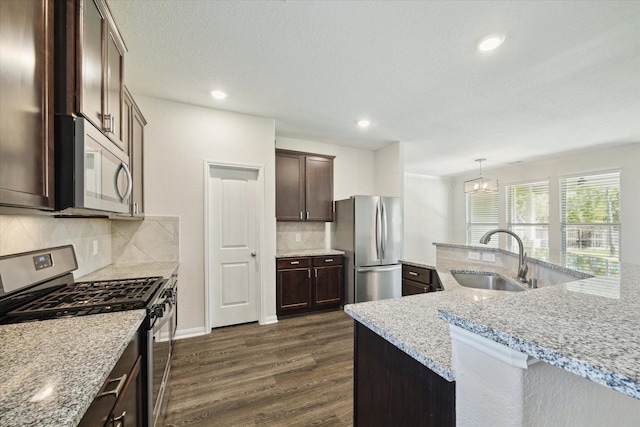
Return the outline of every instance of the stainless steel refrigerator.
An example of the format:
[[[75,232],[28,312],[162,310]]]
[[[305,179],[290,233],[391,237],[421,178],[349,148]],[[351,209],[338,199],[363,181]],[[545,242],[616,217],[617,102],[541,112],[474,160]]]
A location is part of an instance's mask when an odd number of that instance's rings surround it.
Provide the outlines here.
[[[348,199],[335,202],[334,247],[345,252],[346,273],[345,300],[350,303],[400,297],[402,293],[401,268],[399,261],[402,255],[402,206],[401,199],[396,197],[370,196],[353,196]]]

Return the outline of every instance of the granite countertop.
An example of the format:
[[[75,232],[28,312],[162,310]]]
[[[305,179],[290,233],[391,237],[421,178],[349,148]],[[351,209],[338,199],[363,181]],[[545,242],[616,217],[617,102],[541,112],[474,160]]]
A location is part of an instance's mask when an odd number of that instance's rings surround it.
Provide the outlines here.
[[[490,298],[499,298],[508,292],[466,288],[458,284],[450,273],[451,269],[463,270],[467,266],[463,263],[445,264],[441,262],[437,270],[444,291],[369,302],[346,305],[344,309],[346,313],[448,381],[455,381],[452,365],[451,341],[448,324],[438,317],[438,308],[450,308]],[[429,260],[423,261],[402,259],[401,263],[418,267],[434,269],[434,262]],[[496,272],[508,279],[511,273],[497,266],[483,266],[482,270]],[[477,265],[470,271],[478,271]]]
[[[481,301],[476,303],[440,308],[438,316],[452,324],[615,390],[640,400],[640,265],[622,264],[620,279],[593,277],[524,293],[508,294],[501,298]]]
[[[474,265],[464,261],[438,260],[437,271],[445,291],[400,298],[346,305],[345,312],[447,380],[456,381],[452,366],[451,341],[448,322],[633,397],[640,399],[640,315],[640,266],[623,264],[621,280],[594,277],[522,292],[508,292],[466,288],[459,285],[450,273],[451,270],[496,272],[511,281],[514,273],[496,265]],[[402,260],[401,262],[419,267],[434,268],[429,261]]]
[[[413,260],[409,259],[400,259],[399,262],[406,265],[423,268],[432,269],[436,270],[436,262],[435,260],[427,259]]]
[[[278,250],[276,254],[276,258],[295,257],[322,256],[339,255],[344,255],[344,251],[333,249],[299,249],[295,250]]]
[[[142,322],[147,312],[143,310],[121,312],[23,323],[0,326],[0,367],[0,425],[40,426],[76,426],[79,422]]]

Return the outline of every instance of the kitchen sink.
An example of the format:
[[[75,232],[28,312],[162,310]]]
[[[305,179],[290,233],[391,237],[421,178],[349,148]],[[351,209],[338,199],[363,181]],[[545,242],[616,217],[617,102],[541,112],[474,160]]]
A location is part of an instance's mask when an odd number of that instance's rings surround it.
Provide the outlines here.
[[[452,271],[451,273],[456,281],[461,285],[470,288],[509,291],[524,291],[524,288],[513,283],[501,276],[495,273],[479,272],[470,272]]]

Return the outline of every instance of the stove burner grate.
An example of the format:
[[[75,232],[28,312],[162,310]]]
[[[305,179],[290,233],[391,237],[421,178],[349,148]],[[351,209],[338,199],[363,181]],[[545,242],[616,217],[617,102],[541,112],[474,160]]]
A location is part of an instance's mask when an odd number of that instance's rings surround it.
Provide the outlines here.
[[[146,277],[144,278],[83,282],[73,283],[55,290],[11,311],[8,316],[27,316],[34,319],[40,316],[60,317],[71,315],[82,315],[145,308],[162,282],[162,277]]]

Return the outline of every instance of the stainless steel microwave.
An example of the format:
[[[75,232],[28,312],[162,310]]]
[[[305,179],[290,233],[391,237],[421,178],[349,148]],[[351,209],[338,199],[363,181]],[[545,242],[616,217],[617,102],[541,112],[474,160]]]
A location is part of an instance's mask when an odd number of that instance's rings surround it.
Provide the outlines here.
[[[130,197],[133,183],[129,165],[129,156],[116,145],[90,122],[82,117],[59,115],[55,118],[56,194],[56,209],[61,214],[72,214],[106,216],[111,213],[130,213]]]

